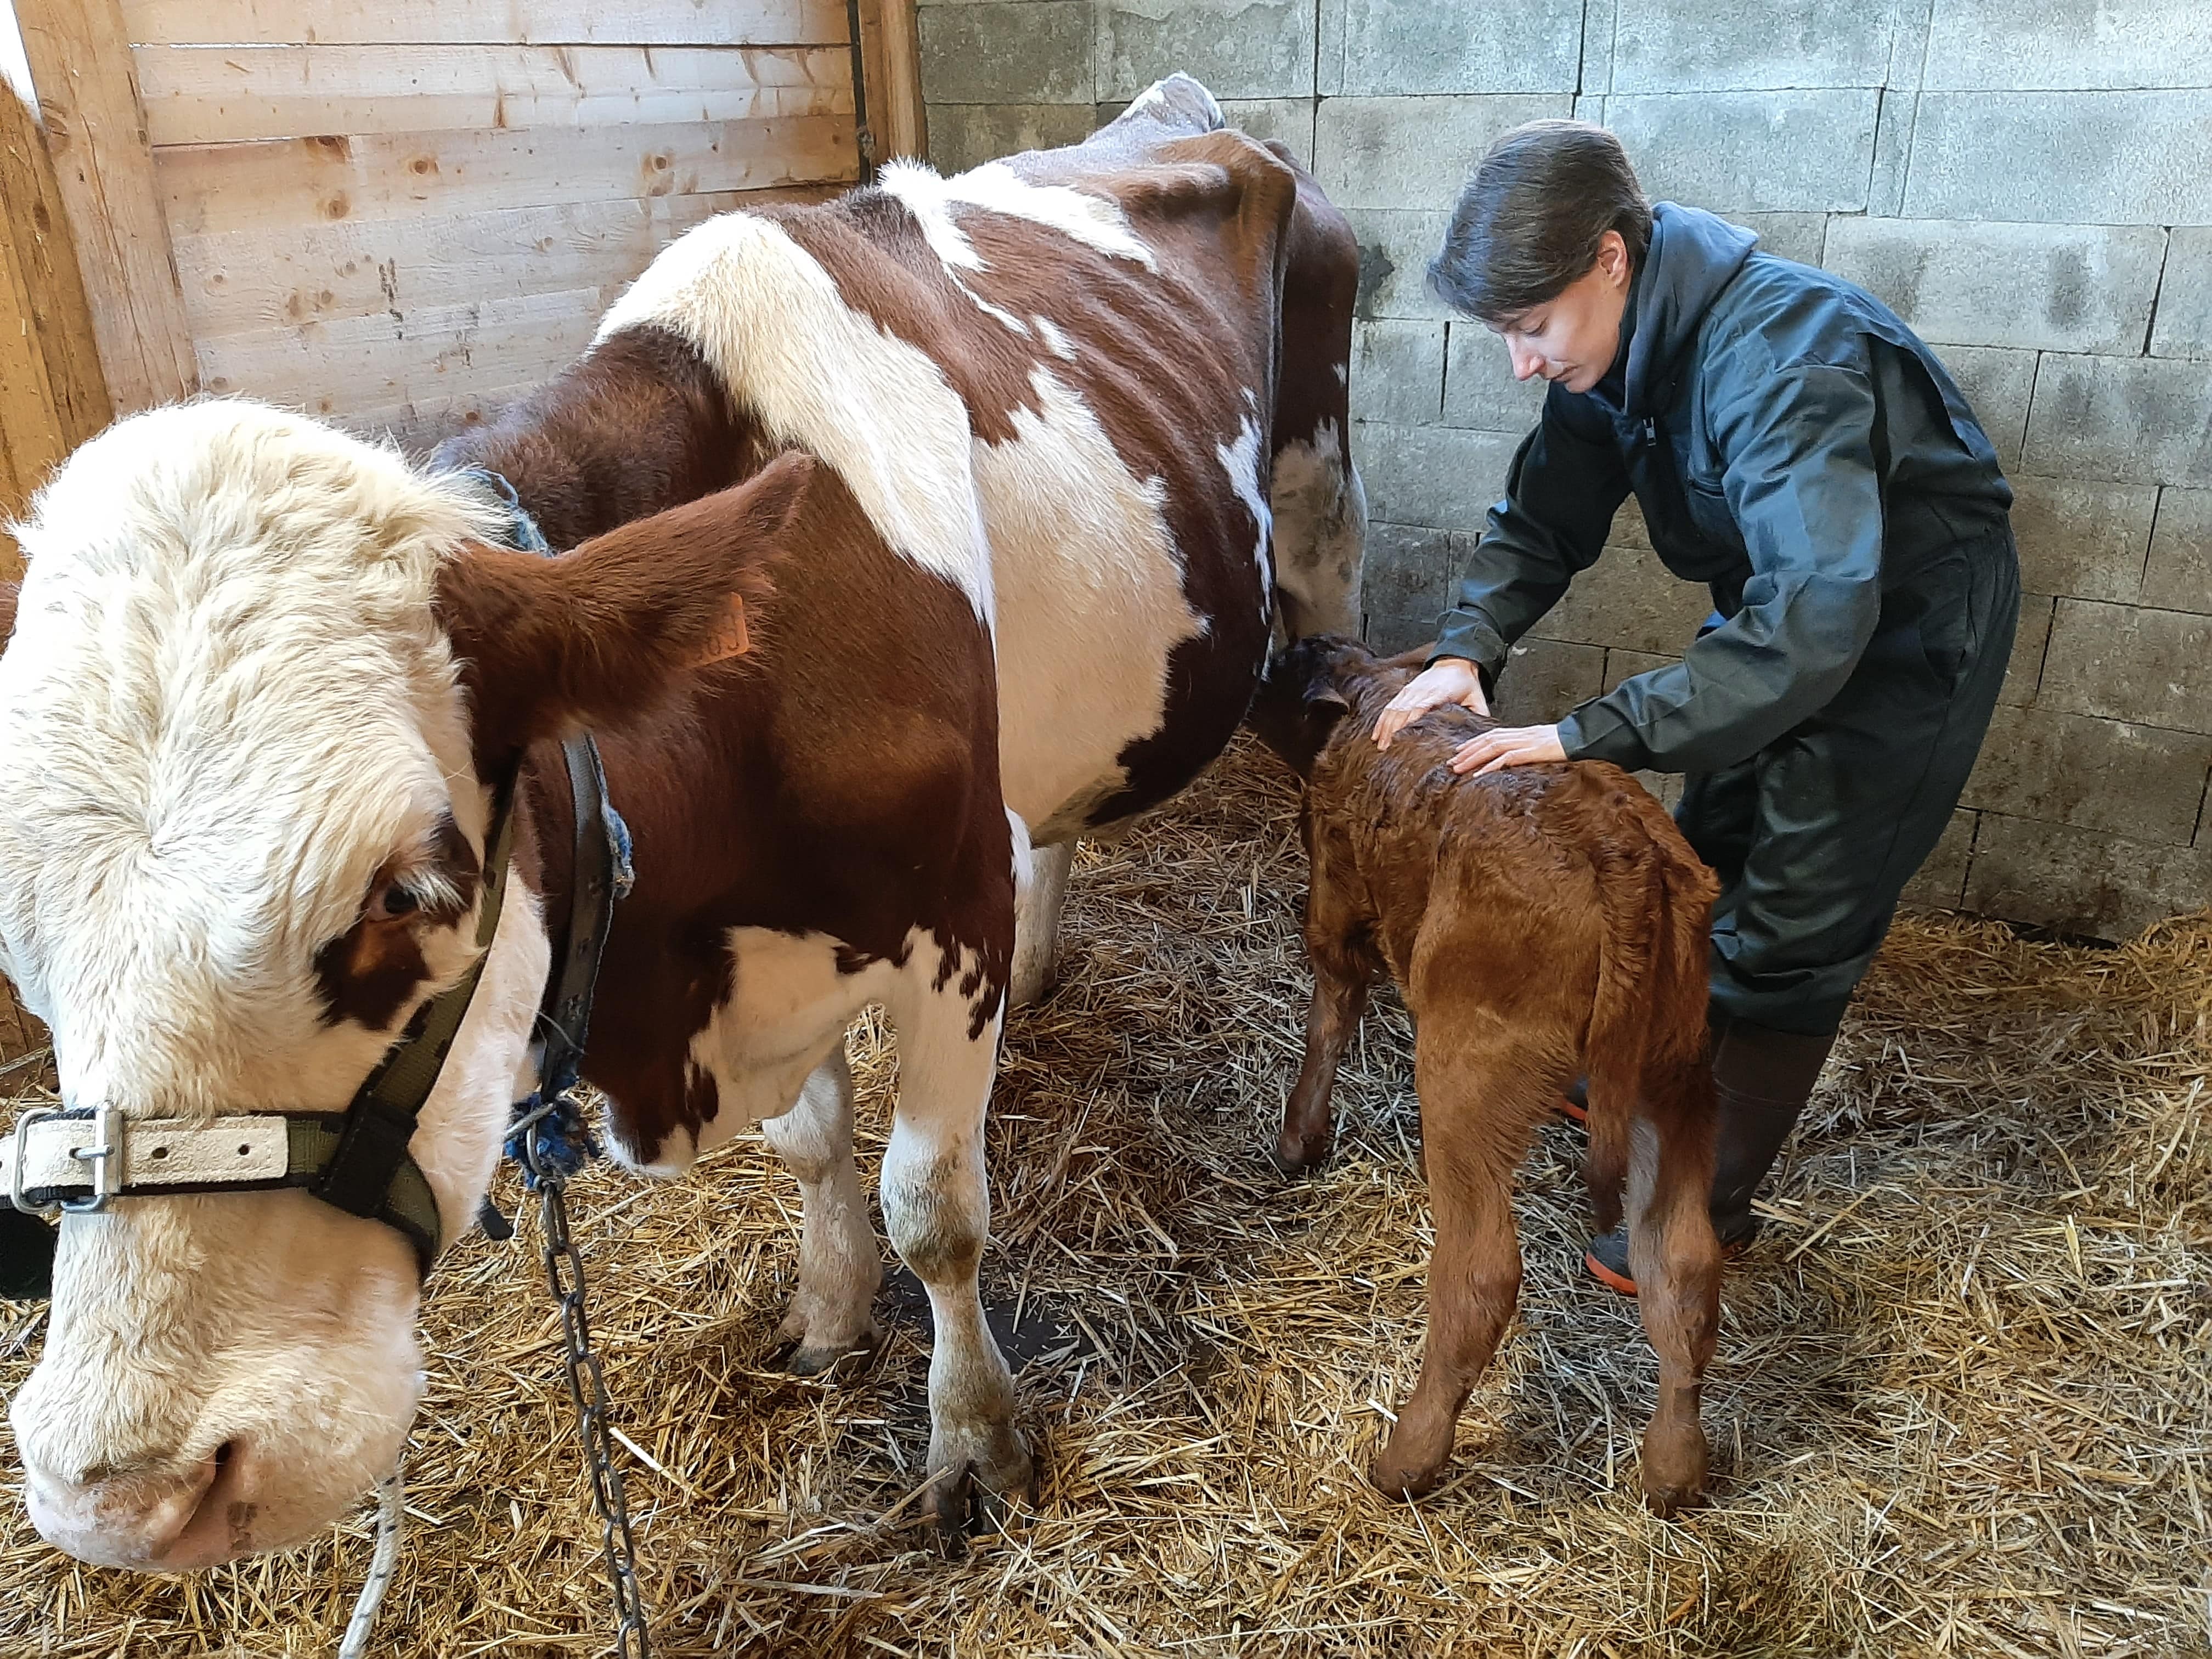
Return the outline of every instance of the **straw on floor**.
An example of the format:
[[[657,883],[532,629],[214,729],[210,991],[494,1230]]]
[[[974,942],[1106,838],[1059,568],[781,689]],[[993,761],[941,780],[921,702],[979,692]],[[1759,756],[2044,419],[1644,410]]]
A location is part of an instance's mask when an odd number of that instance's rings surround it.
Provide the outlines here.
[[[1271,760],[1243,744],[1172,811],[1079,861],[1057,996],[1012,1020],[988,1141],[996,1214],[986,1286],[1021,1352],[1020,1413],[1042,1449],[1042,1507],[955,1567],[937,1562],[911,1516],[926,1443],[924,1308],[911,1280],[892,1285],[886,1349],[839,1384],[791,1381],[764,1363],[793,1273],[797,1188],[756,1134],[671,1188],[594,1170],[575,1192],[661,1651],[672,1655],[2173,1655],[2206,1652],[2212,1567],[2212,1134],[2204,1131],[2212,923],[2177,922],[2118,951],[2024,942],[1998,925],[1926,915],[1901,921],[1874,972],[1769,1204],[1766,1237],[1731,1276],[1707,1409],[1719,1476],[1713,1503],[1678,1523],[1655,1521],[1636,1498],[1636,1443],[1656,1370],[1632,1307],[1582,1279],[1577,1131],[1547,1127],[1522,1172],[1523,1308],[1462,1427],[1455,1479],[1419,1505],[1383,1499],[1360,1469],[1417,1362],[1428,1233],[1405,1015],[1390,999],[1371,1014],[1340,1085],[1340,1151],[1321,1178],[1285,1183],[1261,1159],[1297,1055],[1304,975],[1294,931],[1302,872],[1291,787]],[[410,1535],[379,1648],[395,1656],[592,1655],[605,1648],[604,1601],[549,1306],[526,1234],[511,1247],[471,1237],[440,1271],[425,1322],[431,1392],[410,1449]],[[0,1655],[327,1654],[368,1564],[368,1513],[302,1551],[185,1580],[148,1580],[73,1565],[30,1533],[12,1445],[0,1450]],[[884,1032],[857,1031],[865,1157],[880,1154],[896,1063]],[[13,1389],[40,1349],[40,1311],[0,1305],[0,1387]]]

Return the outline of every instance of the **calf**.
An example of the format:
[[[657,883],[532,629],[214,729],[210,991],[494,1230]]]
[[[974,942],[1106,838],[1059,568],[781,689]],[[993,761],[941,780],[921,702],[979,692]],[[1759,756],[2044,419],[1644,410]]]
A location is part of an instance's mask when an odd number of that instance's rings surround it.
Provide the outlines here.
[[[1377,975],[1393,973],[1417,1024],[1415,1070],[1437,1237],[1429,1283],[1430,1327],[1418,1386],[1370,1472],[1383,1490],[1413,1496],[1433,1488],[1451,1450],[1456,1418],[1513,1310],[1522,1275],[1510,1203],[1512,1174],[1550,1100],[1578,1072],[1589,1076],[1589,1183],[1601,1230],[1618,1224],[1625,1178],[1643,1321],[1662,1362],[1658,1404],[1644,1440],[1644,1490],[1655,1510],[1668,1515],[1704,1488],[1708,1450],[1698,1416],[1702,1374],[1714,1347],[1720,1255],[1706,1210],[1713,1164],[1713,1107],[1705,1048],[1707,929],[1716,883],[1655,801],[1615,767],[1600,762],[1550,765],[1462,778],[1446,764],[1461,743],[1492,723],[1461,708],[1432,711],[1380,752],[1370,736],[1382,708],[1419,668],[1420,653],[1381,660],[1355,641],[1326,635],[1296,642],[1276,658],[1251,716],[1262,738],[1306,781],[1300,824],[1311,866],[1304,933],[1315,976],[1304,1061],[1273,1158],[1286,1172],[1312,1168],[1328,1155],[1334,1075]]]

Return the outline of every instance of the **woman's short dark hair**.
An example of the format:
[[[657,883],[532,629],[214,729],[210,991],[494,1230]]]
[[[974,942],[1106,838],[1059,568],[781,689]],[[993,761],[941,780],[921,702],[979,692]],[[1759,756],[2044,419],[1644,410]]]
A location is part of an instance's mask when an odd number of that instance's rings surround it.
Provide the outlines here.
[[[1486,323],[1496,324],[1548,301],[1593,268],[1605,232],[1620,232],[1633,262],[1640,263],[1650,243],[1653,215],[1625,151],[1614,134],[1589,121],[1547,118],[1523,125],[1501,137],[1481,160],[1457,201],[1442,250],[1429,267],[1431,286],[1447,304]]]

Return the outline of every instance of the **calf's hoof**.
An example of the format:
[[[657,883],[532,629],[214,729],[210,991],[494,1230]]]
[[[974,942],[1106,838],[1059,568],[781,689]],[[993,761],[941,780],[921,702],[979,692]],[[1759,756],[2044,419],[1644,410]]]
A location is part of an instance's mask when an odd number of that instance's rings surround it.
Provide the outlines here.
[[[1661,1518],[1669,1518],[1698,1501],[1707,1490],[1710,1455],[1705,1434],[1693,1422],[1686,1426],[1654,1422],[1647,1430],[1643,1448],[1641,1483],[1648,1507]]]
[[[1371,1484],[1389,1496],[1411,1498],[1425,1496],[1439,1486],[1449,1458],[1447,1450],[1443,1455],[1410,1443],[1413,1437],[1407,1435],[1402,1426],[1393,1434],[1372,1462],[1369,1473]]]
[[[1325,1133],[1318,1136],[1298,1136],[1285,1131],[1268,1154],[1269,1161],[1279,1173],[1286,1176],[1297,1176],[1313,1172],[1328,1164],[1333,1147],[1333,1135]]]

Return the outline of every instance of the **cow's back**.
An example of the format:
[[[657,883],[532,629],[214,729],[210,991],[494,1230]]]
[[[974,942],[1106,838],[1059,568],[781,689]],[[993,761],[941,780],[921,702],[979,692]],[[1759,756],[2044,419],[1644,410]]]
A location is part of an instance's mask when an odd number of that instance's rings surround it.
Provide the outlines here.
[[[988,624],[997,658],[1003,783],[1008,804],[1043,842],[1123,817],[1170,796],[1218,751],[1242,716],[1267,648],[1273,608],[1267,495],[1276,399],[1283,263],[1297,185],[1292,169],[1220,122],[1212,99],[1188,81],[1078,146],[1016,158],[948,179],[910,164],[886,168],[881,185],[823,205],[717,218],[672,246],[611,313],[601,337],[643,325],[671,329],[696,345],[768,447],[806,447],[836,468],[885,540],[927,580],[953,584]]]

